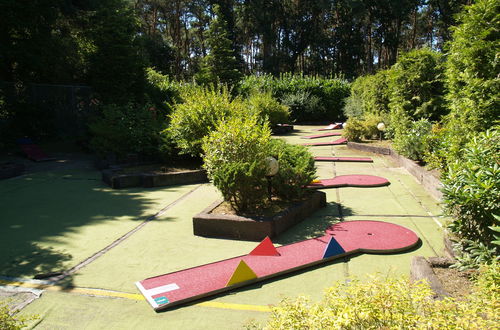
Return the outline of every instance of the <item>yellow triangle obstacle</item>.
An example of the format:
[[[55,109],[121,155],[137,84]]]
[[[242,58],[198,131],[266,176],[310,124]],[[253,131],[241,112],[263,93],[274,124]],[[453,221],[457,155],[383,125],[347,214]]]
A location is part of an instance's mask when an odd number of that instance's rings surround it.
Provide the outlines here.
[[[242,260],[240,260],[240,262],[229,280],[226,285],[226,287],[229,286],[242,282],[257,278],[257,276],[253,270]]]

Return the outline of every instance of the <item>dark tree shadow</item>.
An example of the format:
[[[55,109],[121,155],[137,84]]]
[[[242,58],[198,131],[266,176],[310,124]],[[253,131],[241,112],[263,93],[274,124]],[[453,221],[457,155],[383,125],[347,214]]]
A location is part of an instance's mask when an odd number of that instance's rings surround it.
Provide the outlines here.
[[[146,190],[151,192],[159,190],[166,191],[178,189],[177,186],[157,188],[140,188],[117,190],[112,190],[99,180],[89,180],[99,176],[98,172],[74,173],[75,180],[67,179],[72,175],[51,172],[31,174],[8,181],[0,182],[0,252],[0,275],[10,277],[47,278],[54,274],[65,271],[83,261],[75,259],[73,254],[81,248],[89,249],[87,245],[92,243],[92,237],[87,236],[84,241],[71,241],[72,234],[81,234],[82,227],[108,223],[106,235],[100,235],[101,242],[96,245],[96,251],[89,252],[85,259],[102,248],[103,239],[109,240],[109,244],[133,228],[120,225],[120,217],[127,216],[136,221],[138,225],[167,205],[157,205],[155,201],[142,193]],[[113,231],[115,223],[117,229]]]

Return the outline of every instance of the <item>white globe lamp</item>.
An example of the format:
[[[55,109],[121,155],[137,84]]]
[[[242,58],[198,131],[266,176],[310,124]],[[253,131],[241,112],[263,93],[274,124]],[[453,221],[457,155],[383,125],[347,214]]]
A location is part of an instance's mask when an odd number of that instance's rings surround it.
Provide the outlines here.
[[[377,124],[377,129],[379,130],[380,140],[381,142],[382,140],[383,133],[386,129],[386,127],[385,123],[381,122]]]
[[[279,169],[279,162],[273,157],[270,157],[270,156],[265,159],[266,163],[266,175],[268,182],[268,198],[270,203],[272,199],[272,190],[271,183],[272,177],[276,175],[278,173]]]

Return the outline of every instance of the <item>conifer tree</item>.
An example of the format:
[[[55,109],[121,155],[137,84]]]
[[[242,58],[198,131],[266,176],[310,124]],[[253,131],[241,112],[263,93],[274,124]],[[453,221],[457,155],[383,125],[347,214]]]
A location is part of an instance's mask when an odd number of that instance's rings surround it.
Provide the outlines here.
[[[218,5],[214,5],[214,12],[215,16],[211,21],[209,30],[207,32],[207,43],[210,53],[203,58],[200,70],[196,76],[196,81],[203,84],[226,84],[230,86],[234,85],[241,79],[242,75],[240,71],[240,66],[235,51],[232,47],[232,42],[229,35],[227,24],[224,20]]]

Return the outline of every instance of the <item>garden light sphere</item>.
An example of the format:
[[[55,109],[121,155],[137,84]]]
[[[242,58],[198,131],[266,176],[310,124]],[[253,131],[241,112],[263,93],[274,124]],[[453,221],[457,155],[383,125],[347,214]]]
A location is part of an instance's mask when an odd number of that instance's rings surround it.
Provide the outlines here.
[[[347,122],[345,122],[342,124],[342,128],[345,129],[347,126]]]
[[[277,174],[279,170],[279,163],[275,158],[271,157],[267,157],[266,160],[267,169],[266,176],[271,177]]]
[[[382,122],[380,122],[379,124],[378,122],[377,129],[382,132],[385,131],[386,127],[384,123]]]

